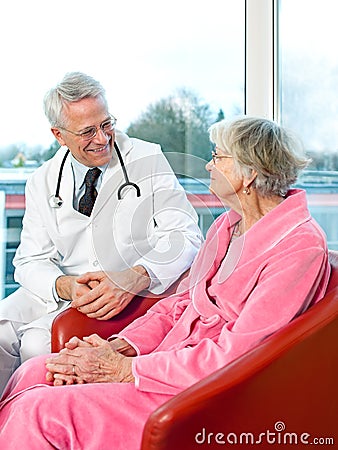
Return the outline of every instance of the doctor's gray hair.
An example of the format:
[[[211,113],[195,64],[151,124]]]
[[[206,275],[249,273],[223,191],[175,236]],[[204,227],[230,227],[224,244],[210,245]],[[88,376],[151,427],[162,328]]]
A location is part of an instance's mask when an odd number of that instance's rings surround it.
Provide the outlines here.
[[[105,96],[105,91],[101,84],[92,77],[80,72],[69,72],[64,77],[56,86],[47,92],[44,98],[44,111],[52,127],[63,126],[65,125],[62,116],[62,110],[65,103],[70,102],[75,102],[85,98],[101,96],[105,103],[107,104]]]
[[[303,149],[301,142],[292,132],[267,119],[261,118],[244,116],[230,122],[223,120],[212,125],[209,130],[211,141],[221,150],[233,156],[236,174],[250,178],[252,171],[257,171],[257,176],[251,185],[261,196],[285,195],[288,190],[296,181],[300,171],[306,167],[311,160],[301,156]]]

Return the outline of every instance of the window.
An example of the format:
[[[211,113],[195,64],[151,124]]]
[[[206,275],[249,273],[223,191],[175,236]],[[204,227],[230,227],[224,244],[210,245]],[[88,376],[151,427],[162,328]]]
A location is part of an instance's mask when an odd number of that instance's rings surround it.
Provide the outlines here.
[[[338,81],[338,66],[335,49],[338,38],[338,31],[336,24],[338,5],[335,0],[280,0],[279,22],[280,90],[280,119],[282,124],[296,131],[303,141],[307,153],[312,159],[312,164],[302,178],[303,182],[308,194],[310,211],[327,233],[330,248],[338,248],[338,172],[338,99],[335,93]]]
[[[13,164],[27,166],[27,160],[35,159],[52,144],[53,138],[42,110],[42,100],[46,91],[60,80],[67,71],[79,70],[89,74],[100,81],[106,89],[111,111],[118,119],[118,127],[126,131],[149,106],[172,96],[178,102],[191,99],[188,94],[198,99],[198,104],[210,107],[210,121],[216,120],[220,110],[227,116],[244,110],[244,0],[211,0],[202,7],[197,4],[175,0],[164,2],[153,0],[119,2],[79,0],[72,1],[60,0],[57,5],[41,0],[19,0],[14,4],[8,1],[0,7],[2,22],[0,29],[2,42],[6,42],[2,56],[6,69],[1,72],[3,91],[0,121],[3,130],[0,137],[1,163],[7,158],[14,159]]]
[[[337,88],[338,78],[338,65],[336,55],[336,43],[338,39],[338,30],[336,26],[336,19],[338,12],[338,3],[334,0],[280,0],[280,31],[281,115],[281,120],[283,124],[296,130],[301,136],[306,148],[314,154],[314,167],[321,170],[338,170],[337,156],[338,144],[338,98],[334,94]]]
[[[210,0],[203,8],[197,4],[175,0],[164,2],[153,0],[118,2],[99,0],[94,4],[88,0],[59,1],[57,7],[43,0],[19,1],[2,3],[0,36],[6,44],[3,49],[4,69],[0,74],[3,90],[0,117],[2,128],[0,139],[0,183],[1,231],[0,290],[13,288],[11,260],[17,242],[24,205],[23,191],[26,175],[57,149],[42,110],[42,97],[68,71],[79,70],[94,76],[105,86],[112,113],[118,117],[118,127],[132,135],[160,142],[170,161],[195,204],[204,232],[221,209],[206,200],[207,186],[204,164],[210,153],[206,131],[209,125],[220,118],[245,113],[274,119],[297,132],[313,162],[299,183],[307,190],[311,212],[327,233],[330,248],[338,248],[338,101],[335,94],[338,69],[334,48],[338,35],[335,20],[338,7],[336,0]],[[164,112],[168,106],[181,117],[171,121],[171,128],[164,130],[151,115],[161,113],[165,122]]]
[[[89,74],[100,81],[106,89],[111,111],[118,119],[117,127],[133,135],[160,142],[180,177],[185,177],[185,185],[197,201],[201,190],[207,192],[205,165],[210,153],[207,131],[208,126],[222,116],[228,117],[244,112],[244,50],[245,0],[211,0],[206,4],[180,1],[136,0],[121,2],[78,0],[61,0],[56,4],[40,0],[19,0],[15,2],[3,2],[0,7],[1,26],[0,35],[1,41],[6,43],[2,50],[3,68],[0,77],[3,88],[0,115],[2,130],[0,137],[0,193],[4,193],[1,205],[2,223],[0,265],[2,271],[0,295],[6,295],[14,288],[12,260],[19,236],[21,218],[24,211],[23,191],[25,178],[57,149],[42,109],[42,100],[46,91],[60,80],[66,72],[79,70]],[[184,118],[173,120],[171,131],[165,133],[155,126],[150,113],[156,107],[159,111],[163,102]],[[199,200],[197,207],[201,225],[206,230],[220,209]],[[194,178],[203,178],[202,183],[197,182]],[[183,154],[187,154],[187,158],[179,158]]]

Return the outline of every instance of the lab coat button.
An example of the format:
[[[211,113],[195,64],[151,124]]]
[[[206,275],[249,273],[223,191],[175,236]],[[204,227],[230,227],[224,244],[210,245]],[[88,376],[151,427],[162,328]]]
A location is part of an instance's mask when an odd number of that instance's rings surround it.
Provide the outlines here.
[[[95,267],[99,265],[99,263],[96,259],[94,262],[93,260],[93,266]]]

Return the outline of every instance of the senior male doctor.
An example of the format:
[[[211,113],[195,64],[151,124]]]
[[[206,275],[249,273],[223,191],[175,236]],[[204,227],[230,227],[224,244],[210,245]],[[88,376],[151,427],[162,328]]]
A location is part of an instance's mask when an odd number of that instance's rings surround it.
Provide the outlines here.
[[[26,358],[50,352],[50,329],[53,318],[62,310],[71,305],[90,317],[106,320],[121,312],[139,291],[146,289],[154,293],[164,292],[191,264],[202,242],[202,236],[197,224],[197,216],[158,145],[131,138],[115,129],[116,120],[109,111],[103,87],[94,79],[79,72],[67,73],[63,80],[46,94],[44,101],[45,113],[51,125],[51,130],[61,147],[55,156],[38,168],[26,183],[26,206],[20,243],[14,259],[15,278],[20,284],[18,290],[0,302],[0,393],[12,373]]]

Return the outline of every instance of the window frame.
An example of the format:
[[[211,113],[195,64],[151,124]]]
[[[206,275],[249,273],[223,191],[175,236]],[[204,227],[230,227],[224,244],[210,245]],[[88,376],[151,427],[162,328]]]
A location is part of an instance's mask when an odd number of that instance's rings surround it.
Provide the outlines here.
[[[273,120],[278,121],[280,116],[279,109],[279,63],[278,40],[278,22],[279,0],[245,0],[245,106],[244,110],[246,115],[258,116]]]

